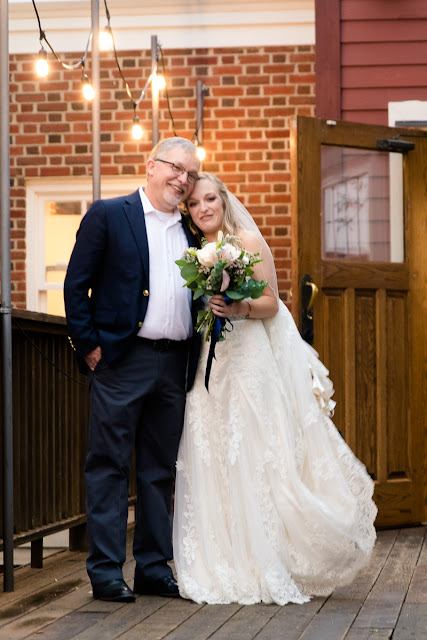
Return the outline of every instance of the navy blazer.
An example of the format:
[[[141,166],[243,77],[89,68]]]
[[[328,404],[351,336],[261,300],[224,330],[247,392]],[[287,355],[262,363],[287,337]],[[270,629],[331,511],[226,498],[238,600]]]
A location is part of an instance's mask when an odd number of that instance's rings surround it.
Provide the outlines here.
[[[105,362],[111,363],[126,352],[144,321],[149,299],[149,250],[144,215],[139,190],[130,195],[111,199],[95,201],[82,219],[76,238],[76,242],[70,259],[64,284],[64,297],[67,323],[71,344],[76,351],[80,372],[88,371],[84,356],[100,345]],[[195,332],[191,340],[187,387],[191,388],[195,375],[200,348],[200,335]],[[182,223],[190,246],[199,246],[198,241],[191,233],[183,218]],[[197,301],[192,305],[193,325],[201,302]]]

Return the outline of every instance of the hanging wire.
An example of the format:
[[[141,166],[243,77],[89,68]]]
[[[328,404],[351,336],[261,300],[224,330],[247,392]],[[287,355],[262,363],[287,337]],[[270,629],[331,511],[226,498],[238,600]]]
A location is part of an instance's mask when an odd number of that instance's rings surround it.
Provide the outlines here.
[[[131,90],[121,68],[117,53],[114,36],[110,24],[111,17],[106,0],[104,0],[104,3],[108,26],[112,39],[114,56],[118,71],[125,85],[126,92],[132,104],[135,118],[136,116],[136,109],[144,97],[148,87],[153,78],[157,68],[159,57],[160,55],[163,75],[166,76],[163,52],[160,44],[158,44],[156,58],[152,66],[151,72],[146,82],[138,99],[134,98]],[[62,66],[63,68],[72,70],[81,67],[83,78],[85,64],[93,34],[95,19],[99,6],[99,0],[96,1],[92,18],[91,28],[84,54],[76,63],[70,64],[64,63],[58,54],[57,54],[47,38],[45,32],[42,28],[39,13],[35,1],[36,0],[32,0],[38,23],[40,43],[43,49],[42,41],[44,41],[54,56]],[[175,127],[174,119],[171,111],[170,100],[166,83],[165,92],[168,111],[172,125],[174,135],[178,136]],[[196,139],[200,124],[196,129],[195,135]]]
[[[106,13],[107,21],[109,27],[110,25],[110,18],[111,18],[107,4],[106,0],[104,0],[105,11]]]
[[[143,88],[139,98],[136,101],[134,98],[132,92],[126,79],[121,68],[117,53],[114,36],[110,24],[110,20],[111,16],[108,8],[106,0],[104,0],[106,15],[109,28],[110,27],[112,39],[114,56],[119,73],[125,85],[126,91],[127,94],[132,103],[135,115],[136,108],[145,96],[146,91],[156,69],[159,54],[157,51],[156,59],[152,67],[151,72]]]
[[[42,28],[40,19],[38,11],[36,5],[35,0],[31,0],[36,14],[39,28],[39,37],[40,43],[45,42],[55,57],[64,69],[75,69],[81,66],[83,66],[87,56],[90,44],[93,34],[95,18],[99,5],[99,0],[96,0],[92,17],[91,28],[86,47],[85,51],[83,55],[77,63],[71,64],[64,63],[55,51],[49,41],[47,40],[45,32]]]

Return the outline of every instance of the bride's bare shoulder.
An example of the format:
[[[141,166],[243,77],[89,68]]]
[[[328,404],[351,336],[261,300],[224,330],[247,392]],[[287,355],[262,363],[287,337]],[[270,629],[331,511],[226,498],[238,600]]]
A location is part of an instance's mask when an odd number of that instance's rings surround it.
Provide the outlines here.
[[[251,232],[241,229],[240,228],[237,234],[240,239],[244,248],[249,251],[255,253],[259,251],[261,245],[259,237]]]

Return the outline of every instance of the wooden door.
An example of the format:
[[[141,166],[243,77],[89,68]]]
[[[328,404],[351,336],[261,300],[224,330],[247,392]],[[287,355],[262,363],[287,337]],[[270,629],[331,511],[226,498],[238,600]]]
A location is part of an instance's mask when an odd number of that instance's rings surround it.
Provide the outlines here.
[[[334,421],[349,445],[366,466],[375,482],[375,499],[379,509],[377,526],[395,526],[426,521],[426,427],[425,414],[426,380],[425,376],[426,354],[427,172],[427,133],[417,129],[403,129],[298,117],[291,130],[293,311],[296,322],[301,328],[301,279],[310,275],[319,292],[313,306],[314,347],[328,368],[335,387],[336,411]]]

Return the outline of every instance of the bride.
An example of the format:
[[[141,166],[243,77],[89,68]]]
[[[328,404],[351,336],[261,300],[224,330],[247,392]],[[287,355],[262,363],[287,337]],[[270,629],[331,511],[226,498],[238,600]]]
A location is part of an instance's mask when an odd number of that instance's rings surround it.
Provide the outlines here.
[[[269,282],[261,298],[226,305],[223,296],[211,296],[209,304],[217,316],[230,318],[234,327],[223,342],[217,344],[207,392],[204,381],[209,344],[205,342],[194,387],[187,396],[185,424],[177,461],[174,526],[174,556],[180,595],[200,603],[305,603],[314,595],[328,595],[337,586],[348,583],[369,561],[376,537],[373,525],[377,510],[372,500],[373,483],[362,463],[356,458],[330,420],[334,405],[332,384],[315,351],[303,341],[286,306],[279,300],[274,263],[270,250],[249,213],[216,176],[201,173],[187,205],[192,221],[209,242],[216,240],[219,231],[240,236],[245,249],[260,254],[262,261],[255,266],[254,278]]]

